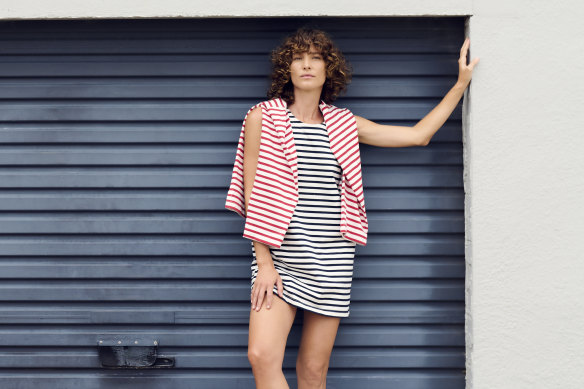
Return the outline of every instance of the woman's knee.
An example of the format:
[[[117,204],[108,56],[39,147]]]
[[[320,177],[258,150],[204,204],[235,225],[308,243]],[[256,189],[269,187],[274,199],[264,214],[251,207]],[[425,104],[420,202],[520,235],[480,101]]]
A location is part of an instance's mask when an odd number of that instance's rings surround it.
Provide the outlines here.
[[[329,364],[328,362],[312,359],[305,359],[299,358],[296,362],[296,370],[298,379],[306,382],[313,383],[317,385],[323,382],[326,378],[327,373]]]
[[[283,361],[283,355],[275,350],[265,347],[250,345],[248,348],[248,359],[253,368],[257,368],[268,369],[276,368],[281,369]]]

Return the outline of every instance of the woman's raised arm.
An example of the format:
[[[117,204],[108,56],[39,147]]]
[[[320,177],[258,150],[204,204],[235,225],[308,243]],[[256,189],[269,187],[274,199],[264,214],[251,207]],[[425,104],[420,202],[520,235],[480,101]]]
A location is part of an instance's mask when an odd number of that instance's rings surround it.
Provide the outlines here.
[[[413,127],[403,126],[382,125],[361,117],[355,115],[359,137],[359,142],[362,143],[382,147],[395,147],[424,146],[428,144],[433,136],[442,126],[454,110],[471,80],[473,68],[479,61],[478,57],[473,60],[469,65],[466,64],[467,60],[467,54],[470,41],[467,37],[461,48],[459,60],[459,74],[457,82],[455,84],[444,97],[438,105]]]

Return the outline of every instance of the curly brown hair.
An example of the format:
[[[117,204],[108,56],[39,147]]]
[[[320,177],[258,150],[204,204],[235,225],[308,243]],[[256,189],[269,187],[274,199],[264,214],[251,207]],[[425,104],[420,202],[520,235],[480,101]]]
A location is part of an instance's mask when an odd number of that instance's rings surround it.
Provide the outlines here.
[[[310,27],[303,26],[293,33],[285,37],[279,46],[272,51],[270,56],[272,65],[271,82],[267,95],[269,99],[281,97],[289,105],[294,104],[294,87],[291,80],[290,67],[294,53],[309,51],[311,43],[321,52],[326,65],[326,79],[322,89],[320,99],[330,105],[342,93],[346,92],[347,85],[351,82],[353,69],[327,33],[321,30]]]

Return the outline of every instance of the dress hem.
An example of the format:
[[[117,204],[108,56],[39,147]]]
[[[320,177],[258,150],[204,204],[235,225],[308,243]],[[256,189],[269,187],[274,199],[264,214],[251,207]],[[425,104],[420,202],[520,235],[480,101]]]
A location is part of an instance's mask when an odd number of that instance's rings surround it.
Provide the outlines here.
[[[336,315],[323,313],[318,311],[314,308],[304,304],[295,300],[290,299],[284,291],[282,298],[278,293],[275,284],[273,293],[283,300],[287,303],[296,307],[301,308],[308,311],[319,314],[323,316],[343,318],[345,317],[349,317],[350,311],[346,313]],[[253,288],[253,285],[250,286]]]

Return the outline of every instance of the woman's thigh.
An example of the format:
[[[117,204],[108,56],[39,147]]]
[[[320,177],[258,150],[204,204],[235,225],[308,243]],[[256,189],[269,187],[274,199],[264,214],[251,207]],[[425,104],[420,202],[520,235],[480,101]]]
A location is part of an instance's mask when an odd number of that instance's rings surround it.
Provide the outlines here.
[[[265,359],[273,361],[283,361],[287,338],[294,320],[297,309],[296,307],[287,303],[274,293],[270,309],[266,308],[267,297],[263,299],[262,306],[259,311],[250,308],[249,334],[248,343],[248,353],[252,358]]]
[[[328,365],[340,322],[340,318],[322,315],[305,310],[304,314],[303,327],[299,350],[297,363],[302,366],[309,366],[316,367],[321,366],[325,369]]]

